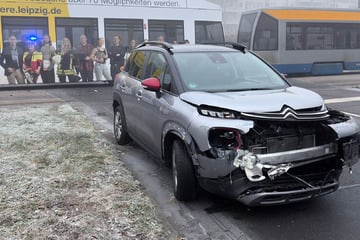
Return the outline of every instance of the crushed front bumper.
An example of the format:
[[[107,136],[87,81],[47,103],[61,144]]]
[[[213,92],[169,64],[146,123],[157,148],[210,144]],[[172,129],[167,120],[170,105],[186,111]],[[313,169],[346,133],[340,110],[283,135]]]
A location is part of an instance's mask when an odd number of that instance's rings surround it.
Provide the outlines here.
[[[226,148],[226,146],[236,146],[237,139],[236,131],[229,128],[223,128],[211,135],[209,149],[193,151],[194,162],[200,186],[209,192],[222,196],[237,200],[249,206],[264,205],[273,205],[284,204],[308,199],[325,195],[337,190],[339,185],[338,180],[345,165],[350,168],[359,161],[360,149],[360,130],[354,119],[350,118],[342,122],[328,125],[321,123],[303,124],[271,124],[268,136],[257,129],[251,133],[242,134],[243,140],[249,137],[256,140],[254,146],[260,145],[259,149],[269,147],[270,151],[255,151],[257,148],[250,148],[251,144],[244,144],[245,148]],[[270,132],[274,129],[283,134],[276,138],[272,136],[279,132]],[[261,130],[267,131],[267,125],[263,124]],[[296,138],[298,132],[302,133]],[[216,138],[218,134],[221,138]]]
[[[236,200],[248,206],[254,206],[277,205],[286,204],[322,196],[333,192],[337,190],[339,185],[339,177],[342,171],[341,167],[334,163],[334,157],[310,163],[302,166],[290,169],[287,173],[277,177],[273,180],[268,179],[258,182],[252,182],[248,180],[244,172],[240,168],[227,177],[216,179],[203,178],[199,177],[198,181],[201,187],[214,194]],[[331,165],[326,169],[322,168],[322,164]],[[314,169],[310,174],[308,169]]]
[[[322,196],[330,193],[336,191],[339,185],[338,180],[343,168],[343,163],[336,153],[331,153],[325,156],[321,156],[304,160],[295,164],[284,173],[278,175],[271,179],[267,174],[266,169],[261,169],[262,174],[266,177],[260,181],[251,181],[244,170],[237,168],[228,175],[223,177],[215,178],[207,178],[202,176],[198,176],[198,181],[201,187],[209,192],[229,198],[234,199],[248,206],[275,205],[285,204],[304,200]]]

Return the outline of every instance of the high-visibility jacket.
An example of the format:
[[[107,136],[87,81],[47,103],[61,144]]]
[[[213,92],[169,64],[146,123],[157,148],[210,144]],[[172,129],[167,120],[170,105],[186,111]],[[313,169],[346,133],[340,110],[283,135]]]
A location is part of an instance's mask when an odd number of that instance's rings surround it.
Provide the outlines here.
[[[39,67],[43,66],[42,65],[42,53],[37,51],[34,51],[32,54],[30,65],[28,65],[27,56],[32,53],[25,51],[23,57],[23,62],[27,67],[31,67],[31,70],[34,71]]]

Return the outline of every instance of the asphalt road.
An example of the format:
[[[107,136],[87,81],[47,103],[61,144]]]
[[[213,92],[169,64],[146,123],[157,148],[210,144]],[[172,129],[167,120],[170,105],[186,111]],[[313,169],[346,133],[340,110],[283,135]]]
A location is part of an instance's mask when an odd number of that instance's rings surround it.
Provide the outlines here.
[[[121,157],[143,184],[149,193],[159,205],[162,213],[169,223],[179,232],[181,237],[188,239],[233,239],[276,240],[300,239],[309,240],[315,239],[352,240],[360,240],[360,164],[355,166],[351,175],[346,170],[341,178],[341,186],[338,191],[322,198],[295,204],[277,207],[247,208],[238,203],[203,193],[196,202],[184,204],[176,201],[172,196],[170,171],[158,163],[156,159],[149,155],[135,144],[118,148]],[[324,97],[329,107],[341,110],[351,114],[360,124],[360,75],[342,75],[343,76],[295,78],[288,79],[292,84],[314,90]],[[99,128],[103,128],[104,135],[115,144],[112,135],[112,87],[92,87],[90,88],[60,89],[46,90],[49,94],[70,102],[83,112],[97,124]]]

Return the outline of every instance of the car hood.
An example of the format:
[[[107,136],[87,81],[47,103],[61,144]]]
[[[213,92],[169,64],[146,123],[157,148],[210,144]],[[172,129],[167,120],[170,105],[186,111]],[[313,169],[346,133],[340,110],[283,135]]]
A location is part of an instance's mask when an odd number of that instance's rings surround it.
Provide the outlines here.
[[[219,92],[217,93],[201,92],[194,91],[182,93],[179,97],[184,101],[198,106],[202,105],[213,106],[241,112],[254,112],[256,113],[281,111],[284,105],[288,106],[295,110],[301,109],[312,108],[322,106],[324,102],[321,96],[314,92],[306,89],[292,86],[284,89],[272,90],[245,91],[231,92]]]

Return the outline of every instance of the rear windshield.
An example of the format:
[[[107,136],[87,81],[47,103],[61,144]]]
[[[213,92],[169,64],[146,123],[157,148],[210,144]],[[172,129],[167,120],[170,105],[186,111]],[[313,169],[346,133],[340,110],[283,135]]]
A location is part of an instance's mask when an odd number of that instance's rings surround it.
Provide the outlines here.
[[[209,91],[213,92],[232,91],[260,90],[275,89],[281,89],[289,86],[275,71],[254,55],[248,52],[244,53],[240,52],[193,52],[189,53],[178,53],[174,55],[174,58],[179,70],[183,82],[188,91]]]

